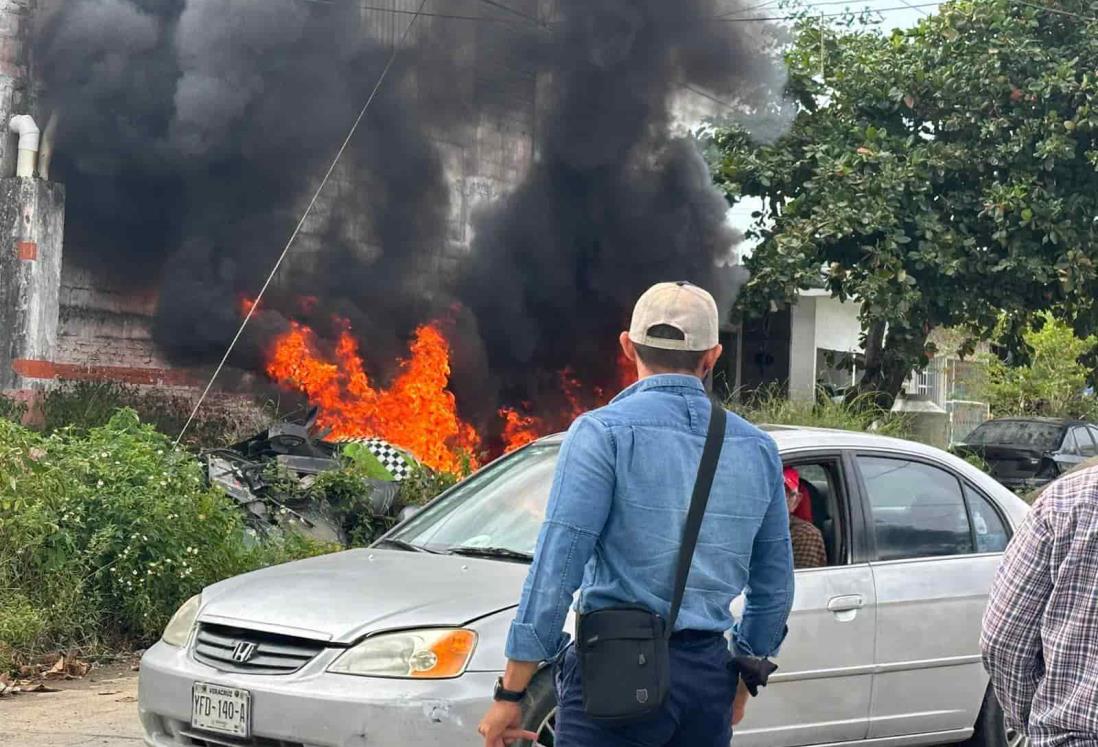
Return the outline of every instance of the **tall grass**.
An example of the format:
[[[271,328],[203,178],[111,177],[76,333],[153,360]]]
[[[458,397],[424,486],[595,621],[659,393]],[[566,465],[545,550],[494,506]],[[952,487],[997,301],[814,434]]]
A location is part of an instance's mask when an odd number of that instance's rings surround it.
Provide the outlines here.
[[[728,408],[755,424],[784,425],[869,432],[901,438],[911,438],[910,424],[903,415],[884,410],[873,403],[872,398],[864,396],[850,400],[835,401],[828,397],[822,396],[813,401],[790,400],[777,385],[761,389],[742,398],[734,398],[725,403]]]

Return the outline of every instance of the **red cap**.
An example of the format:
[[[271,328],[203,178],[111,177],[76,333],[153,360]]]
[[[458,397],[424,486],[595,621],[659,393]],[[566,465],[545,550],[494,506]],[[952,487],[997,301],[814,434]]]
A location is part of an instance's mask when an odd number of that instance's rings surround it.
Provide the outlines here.
[[[800,487],[800,478],[799,473],[794,467],[785,467],[783,473],[784,482],[787,490],[798,491]]]

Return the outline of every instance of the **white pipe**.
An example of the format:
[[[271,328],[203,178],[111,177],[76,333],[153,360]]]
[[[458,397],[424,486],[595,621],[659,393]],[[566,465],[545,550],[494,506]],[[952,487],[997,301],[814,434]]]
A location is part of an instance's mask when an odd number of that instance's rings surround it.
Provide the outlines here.
[[[32,116],[28,115],[16,115],[9,121],[9,130],[19,135],[17,168],[16,177],[34,177],[36,168],[40,142],[40,130]]]

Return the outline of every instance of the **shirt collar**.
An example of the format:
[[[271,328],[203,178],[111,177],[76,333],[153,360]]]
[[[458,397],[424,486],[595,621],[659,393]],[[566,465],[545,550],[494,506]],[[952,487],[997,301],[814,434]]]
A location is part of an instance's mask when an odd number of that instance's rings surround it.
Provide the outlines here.
[[[641,379],[623,390],[612,399],[613,403],[637,393],[652,389],[686,389],[705,395],[706,391],[701,379],[695,376],[686,374],[658,374]]]

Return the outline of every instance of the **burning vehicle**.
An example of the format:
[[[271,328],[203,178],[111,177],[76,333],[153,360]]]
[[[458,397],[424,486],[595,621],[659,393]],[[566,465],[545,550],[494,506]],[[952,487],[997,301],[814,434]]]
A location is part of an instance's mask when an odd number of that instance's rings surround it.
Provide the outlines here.
[[[421,466],[410,454],[379,438],[365,438],[336,441],[326,440],[329,432],[316,430],[318,411],[314,406],[299,423],[288,419],[274,424],[262,432],[228,447],[206,450],[202,455],[209,483],[224,490],[246,512],[248,530],[256,536],[293,532],[320,542],[350,545],[355,529],[367,525],[377,532],[392,525],[407,507],[400,502],[400,484]],[[333,490],[324,484],[323,475],[337,472],[349,463],[367,476],[357,481],[357,491]]]

